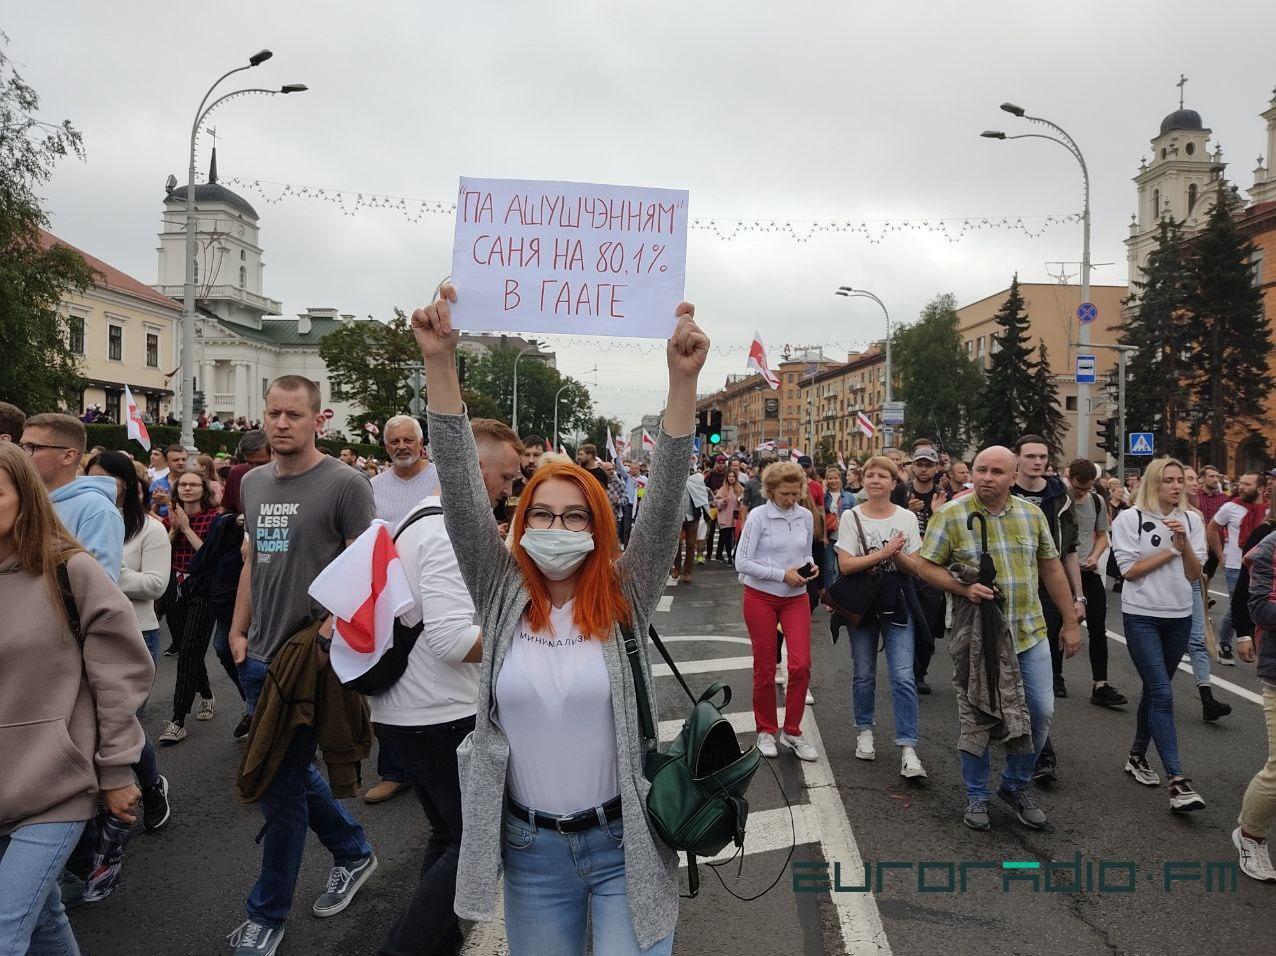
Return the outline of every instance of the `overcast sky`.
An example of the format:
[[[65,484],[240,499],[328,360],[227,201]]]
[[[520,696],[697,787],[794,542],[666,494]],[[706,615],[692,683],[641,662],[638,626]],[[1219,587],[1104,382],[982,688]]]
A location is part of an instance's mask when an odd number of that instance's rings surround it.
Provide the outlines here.
[[[350,3],[224,0],[215,3],[10,3],[0,26],[11,38],[7,53],[42,96],[45,119],[70,118],[86,137],[87,162],[64,161],[47,193],[55,233],[146,282],[155,282],[164,179],[172,172],[184,183],[189,128],[198,99],[215,78],[263,46],[274,50],[273,60],[236,78],[265,86],[304,81],[308,94],[233,100],[217,113],[219,175],[450,201],[461,174],[688,188],[692,215],[735,219],[885,219],[1066,214],[1081,208],[1080,170],[1064,149],[1044,141],[995,142],[978,137],[987,128],[1030,131],[996,106],[1009,99],[1064,126],[1082,146],[1093,179],[1093,245],[1094,283],[1126,283],[1126,229],[1136,202],[1132,179],[1163,116],[1177,107],[1179,73],[1187,73],[1186,105],[1201,112],[1243,192],[1266,139],[1261,113],[1276,83],[1276,4],[1221,0],[1204,9],[1197,3],[1026,2],[777,3],[748,0]],[[716,348],[701,384],[705,392],[744,367],[748,340],[760,329],[774,356],[783,344],[825,344],[831,356],[883,333],[883,318],[872,301],[835,298],[839,283],[871,288],[889,305],[895,321],[912,321],[932,294],[950,291],[964,305],[1004,287],[1016,269],[1025,281],[1049,281],[1050,262],[1080,259],[1080,225],[1054,225],[1036,240],[1007,231],[978,232],[953,245],[933,234],[896,233],[877,246],[857,234],[822,237],[743,236],[732,241],[693,231],[688,244],[687,293]],[[422,303],[450,266],[453,219],[431,215],[415,225],[386,210],[344,216],[330,204],[298,200],[271,205],[250,190],[238,189],[260,212],[267,295],[282,300],[286,316],[316,305],[379,318]],[[632,423],[662,406],[663,358],[654,344],[604,338],[593,346],[551,338],[563,371],[590,383],[600,411]]]

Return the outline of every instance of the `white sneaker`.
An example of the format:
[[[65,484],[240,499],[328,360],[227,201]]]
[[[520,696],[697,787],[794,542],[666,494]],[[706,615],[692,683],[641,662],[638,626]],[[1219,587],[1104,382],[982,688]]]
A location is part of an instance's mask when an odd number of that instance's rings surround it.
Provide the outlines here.
[[[165,730],[158,739],[161,744],[168,745],[179,743],[187,737],[187,731],[184,726],[171,721]]]
[[[808,689],[805,696],[805,703],[808,705],[814,705],[816,701],[813,695],[809,689]]]
[[[905,745],[902,749],[902,757],[900,773],[902,777],[910,779],[919,778],[926,778],[927,774],[922,765],[913,747]]]
[[[212,720],[215,715],[215,697],[211,697],[202,699],[196,715],[196,720],[205,721]]]
[[[1239,826],[1232,832],[1232,840],[1239,852],[1239,865],[1242,872],[1254,879],[1266,882],[1276,882],[1276,870],[1271,860],[1267,841],[1257,841],[1245,836]]]
[[[779,743],[793,750],[796,756],[803,761],[818,761],[818,753],[802,734],[794,736],[782,731],[779,737]]]
[[[762,756],[768,758],[777,758],[778,752],[775,735],[768,733],[759,733],[757,736],[757,747]]]
[[[855,753],[856,758],[867,761],[875,760],[874,738],[872,729],[864,729],[859,732],[857,739]]]

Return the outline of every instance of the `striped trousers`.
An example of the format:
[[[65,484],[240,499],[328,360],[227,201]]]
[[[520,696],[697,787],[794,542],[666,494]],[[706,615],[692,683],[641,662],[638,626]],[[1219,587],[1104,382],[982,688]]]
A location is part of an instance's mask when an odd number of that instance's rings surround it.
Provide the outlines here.
[[[183,724],[191,709],[197,691],[203,699],[211,699],[213,695],[205,662],[206,653],[211,639],[214,620],[207,601],[201,596],[180,597],[170,609],[168,616],[169,625],[179,649],[173,701],[173,722]]]

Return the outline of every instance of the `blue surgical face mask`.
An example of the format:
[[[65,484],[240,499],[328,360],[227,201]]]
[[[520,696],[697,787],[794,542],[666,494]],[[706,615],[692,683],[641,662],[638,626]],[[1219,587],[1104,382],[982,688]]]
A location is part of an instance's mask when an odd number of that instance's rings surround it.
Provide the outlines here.
[[[568,578],[577,571],[594,549],[594,538],[590,531],[572,531],[551,528],[525,530],[519,543],[549,580],[559,581]]]

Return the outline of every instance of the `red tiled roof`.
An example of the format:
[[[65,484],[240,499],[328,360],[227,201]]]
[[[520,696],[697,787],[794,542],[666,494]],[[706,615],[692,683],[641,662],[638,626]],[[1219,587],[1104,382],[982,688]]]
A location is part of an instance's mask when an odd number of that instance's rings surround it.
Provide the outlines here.
[[[181,305],[175,300],[156,291],[145,284],[110,265],[42,229],[40,233],[41,246],[46,249],[58,245],[69,249],[81,255],[95,273],[93,280],[93,284],[124,294],[145,300],[153,304],[164,306],[177,312],[181,312]]]

